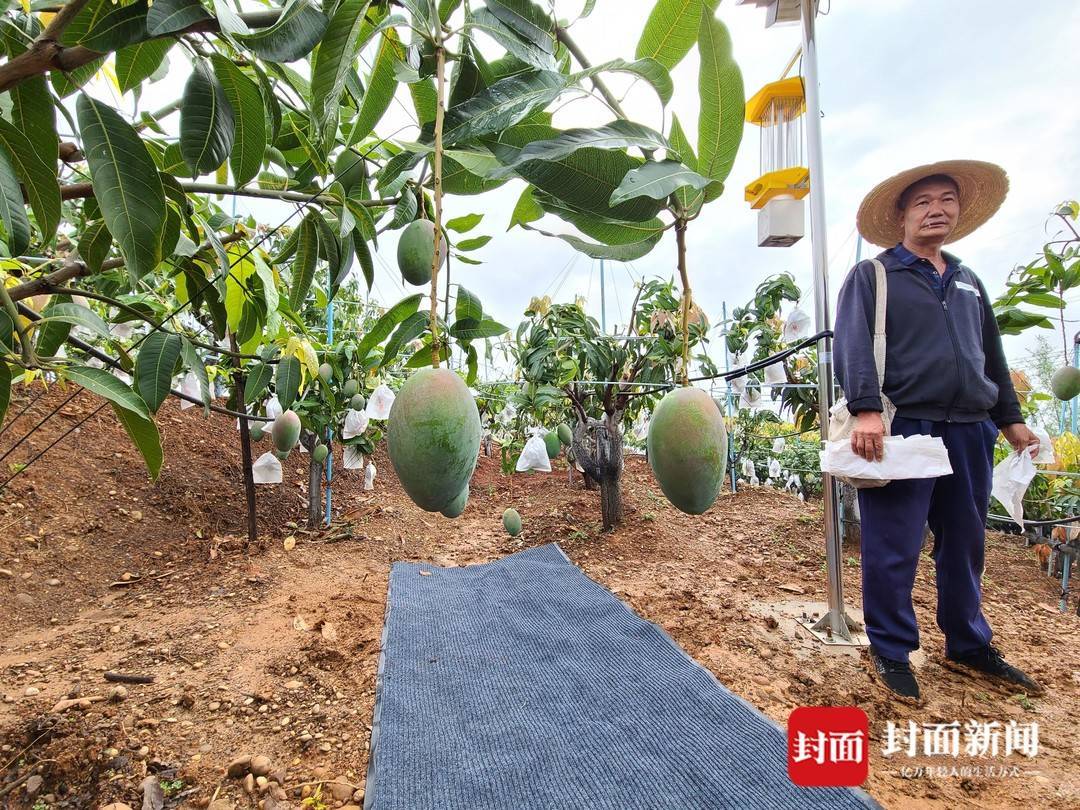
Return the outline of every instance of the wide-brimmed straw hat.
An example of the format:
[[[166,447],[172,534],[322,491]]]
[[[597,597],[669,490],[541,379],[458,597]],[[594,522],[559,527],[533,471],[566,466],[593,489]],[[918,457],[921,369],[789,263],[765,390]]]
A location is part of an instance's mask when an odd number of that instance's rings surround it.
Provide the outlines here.
[[[915,182],[933,175],[946,175],[955,180],[959,189],[960,212],[955,228],[945,242],[954,242],[973,232],[994,215],[1004,200],[1008,190],[1008,177],[1000,166],[987,162],[971,160],[948,160],[912,168],[895,175],[875,186],[862,201],[857,216],[857,226],[860,233],[867,240],[882,247],[892,247],[903,239],[903,229],[898,205],[902,193]]]

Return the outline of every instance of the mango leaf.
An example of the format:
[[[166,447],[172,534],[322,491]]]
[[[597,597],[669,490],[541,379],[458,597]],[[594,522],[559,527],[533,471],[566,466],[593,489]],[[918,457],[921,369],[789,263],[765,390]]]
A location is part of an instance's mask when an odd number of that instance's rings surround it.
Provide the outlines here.
[[[109,231],[120,247],[129,276],[135,281],[154,269],[160,261],[161,239],[167,214],[164,191],[157,168],[136,131],[113,109],[83,94],[77,101],[78,120],[95,195]]]
[[[388,337],[396,326],[418,310],[423,294],[418,293],[402,300],[392,307],[375,322],[358,344],[355,353],[357,360],[362,362],[367,356],[371,350]]]
[[[401,228],[415,220],[418,207],[416,196],[410,192],[406,192],[400,195],[394,209],[394,214],[390,222],[387,227],[391,230]]]
[[[123,409],[134,412],[145,419],[149,419],[149,413],[146,404],[135,391],[111,373],[103,369],[79,365],[68,365],[64,370],[64,376],[71,381],[108,400]]]
[[[12,374],[10,366],[6,363],[0,360],[0,426],[2,426],[10,401]]]
[[[731,37],[725,25],[714,17],[710,9],[702,9],[698,45],[701,61],[699,75],[699,95],[701,102],[698,125],[698,172],[713,180],[724,181],[730,172],[742,138],[745,106],[744,88],[741,72],[733,59]]]
[[[534,195],[536,200],[546,212],[554,214],[573,225],[585,235],[611,246],[632,244],[644,241],[658,241],[664,230],[664,223],[658,218],[637,222],[631,222],[614,220],[593,214],[585,214],[566,207],[558,200],[538,190]]]
[[[116,53],[115,66],[117,81],[122,94],[133,89],[152,76],[162,64],[175,41],[167,38],[145,40],[121,49]]]
[[[200,388],[200,394],[204,408],[204,414],[208,415],[211,401],[211,391],[207,371],[204,363],[198,354],[193,344],[187,339],[183,337],[181,352],[185,366],[196,375]]]
[[[230,167],[237,186],[246,184],[258,174],[267,145],[266,121],[263,100],[258,85],[230,60],[219,54],[211,54],[211,60],[215,74],[233,111],[234,127],[234,146],[229,155]]]
[[[424,128],[424,132],[433,133],[433,123],[436,115],[437,99],[437,92],[434,82],[429,78],[408,85],[414,108],[416,112],[418,121]]]
[[[571,235],[561,234],[554,235],[591,258],[621,261],[632,261],[640,258],[649,253],[657,243],[657,240],[648,240],[634,243],[619,245],[611,245],[595,244]]]
[[[307,0],[288,0],[277,22],[272,26],[250,34],[235,34],[234,38],[262,58],[271,62],[291,62],[303,58],[322,40],[329,23],[328,18]]]
[[[455,305],[455,321],[474,320],[478,322],[483,319],[483,314],[482,305],[478,297],[465,288],[459,285]]]
[[[545,49],[522,37],[519,33],[496,17],[488,8],[481,7],[472,10],[466,19],[466,28],[471,32],[480,31],[489,36],[511,55],[525,64],[541,71],[556,71],[558,66],[552,54],[554,49]]]
[[[146,0],[139,0],[129,5],[112,5],[92,22],[87,31],[79,37],[78,44],[100,53],[108,53],[125,47],[145,38],[147,34],[146,22],[148,10]]]
[[[316,223],[310,214],[304,218],[299,227],[296,255],[293,262],[292,281],[290,288],[289,303],[294,312],[300,312],[313,280],[320,250],[320,237]]]
[[[346,81],[362,45],[365,28],[370,30],[371,26],[365,21],[369,0],[343,0],[330,21],[314,58],[311,82],[312,116],[314,131],[320,134],[320,140],[336,122]]]
[[[548,54],[554,54],[556,47],[553,21],[551,16],[529,0],[486,0],[486,10],[522,38]]]
[[[0,147],[0,219],[3,223],[7,234],[9,254],[15,256],[25,253],[30,243],[31,228],[24,205],[21,187],[13,166],[11,153],[4,147]]]
[[[147,31],[150,36],[156,37],[184,29],[197,22],[213,19],[198,0],[155,0],[148,12],[146,22]]]
[[[110,337],[110,329],[103,319],[90,309],[80,304],[58,302],[48,308],[48,313],[42,313],[43,317],[37,321],[38,325],[53,322],[59,322],[81,327],[90,331],[101,337]]]
[[[604,72],[622,72],[634,74],[644,79],[653,87],[664,106],[670,101],[674,90],[673,82],[667,69],[655,59],[648,57],[644,57],[631,62],[621,59],[617,59],[594,66],[571,75],[571,82],[576,83]]]
[[[152,479],[156,481],[163,463],[163,452],[161,447],[160,436],[155,424],[151,419],[133,411],[122,407],[117,402],[110,402],[118,419],[142,456]]]
[[[169,395],[172,385],[173,371],[180,357],[182,342],[178,335],[156,330],[150,333],[140,345],[135,364],[135,386],[152,413],[156,412]]]
[[[16,174],[26,188],[26,193],[42,236],[42,242],[47,243],[51,241],[59,223],[61,211],[61,198],[55,164],[50,165],[43,160],[38,149],[23,132],[7,121],[0,119],[0,143],[7,151],[7,155]]]
[[[468,340],[481,339],[500,336],[509,331],[508,327],[490,319],[484,319],[478,322],[470,320],[463,322],[456,322],[450,329],[450,333],[459,340]]]
[[[462,53],[456,64],[450,87],[449,106],[457,106],[485,89],[493,78],[490,74],[490,70],[483,61],[482,57],[478,55],[470,42],[466,40],[462,47]]]
[[[423,334],[428,325],[429,319],[429,314],[425,312],[415,312],[403,320],[387,342],[382,358],[379,363],[380,367],[384,366],[393,361],[408,342]]]
[[[492,237],[488,235],[483,235],[477,237],[461,240],[454,245],[454,248],[459,251],[469,251],[476,250],[484,246],[490,241]]]
[[[372,255],[365,239],[358,229],[353,232],[352,246],[357,260],[360,265],[368,291],[372,288],[374,280],[374,269]]]
[[[466,233],[480,223],[483,218],[482,214],[473,213],[459,217],[453,218],[445,222],[446,228],[459,233]]]
[[[673,69],[686,55],[698,39],[700,23],[703,11],[711,16],[721,0],[658,0],[647,20],[636,49],[635,58],[653,58],[668,70]]]
[[[59,140],[57,136],[55,110],[46,80],[43,76],[33,76],[24,80],[8,91],[12,102],[11,120],[17,130],[23,134],[36,148],[37,153],[48,167],[52,168],[54,175],[58,156]]]
[[[481,136],[504,130],[523,120],[537,109],[545,106],[556,98],[566,87],[567,77],[551,72],[535,72],[500,80],[465,102],[448,110],[444,119],[443,142],[448,146],[473,140]]]
[[[289,409],[298,396],[301,376],[301,367],[300,360],[295,356],[290,355],[281,359],[278,364],[275,376],[275,392],[283,409]]]
[[[247,406],[256,401],[268,386],[273,376],[273,368],[267,363],[258,363],[248,369],[244,389],[244,402]]]
[[[711,182],[674,159],[658,162],[648,162],[642,166],[628,172],[610,199],[611,204],[616,205],[639,196],[646,196],[656,199],[665,199],[677,189],[689,186],[695,189],[702,190]]]
[[[577,128],[565,130],[553,138],[529,144],[522,148],[512,160],[504,163],[505,168],[496,175],[505,175],[511,173],[514,167],[531,160],[556,161],[583,148],[604,149],[608,150],[637,147],[649,150],[672,149],[663,135],[648,127],[629,121],[617,120],[605,126],[597,128]]]
[[[78,253],[86,265],[95,273],[100,272],[102,264],[108,256],[112,243],[112,237],[103,220],[96,220],[85,227],[78,243]]]
[[[541,219],[545,212],[533,197],[534,187],[530,185],[524,189],[515,206],[507,230],[511,229],[516,225],[523,225]]]
[[[41,357],[51,357],[55,355],[70,333],[71,323],[56,321],[41,326],[36,330],[35,353]],[[71,296],[66,294],[54,295],[49,303],[41,312],[42,317],[46,318],[50,315],[57,304],[66,303],[71,303]]]
[[[194,69],[185,86],[181,109],[180,132],[180,150],[189,169],[194,177],[211,172],[218,168],[230,154],[234,140],[234,112],[221,84],[210,67],[201,59],[194,64]]]
[[[404,58],[405,50],[393,28],[383,32],[364,96],[359,110],[350,130],[347,142],[347,147],[362,140],[372,132],[388,108],[393,98],[397,85],[394,75],[394,64]]]

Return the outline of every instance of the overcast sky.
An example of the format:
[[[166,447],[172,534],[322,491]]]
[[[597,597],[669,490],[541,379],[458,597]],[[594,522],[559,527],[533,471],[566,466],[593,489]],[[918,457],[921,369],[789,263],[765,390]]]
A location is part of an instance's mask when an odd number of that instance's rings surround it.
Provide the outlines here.
[[[904,168],[941,159],[972,158],[997,162],[1007,170],[1012,188],[1003,208],[986,226],[950,248],[982,277],[992,296],[999,294],[1012,267],[1030,261],[1046,239],[1046,215],[1058,202],[1080,195],[1080,114],[1074,105],[1075,48],[1080,39],[1080,4],[1067,0],[1020,3],[1010,0],[840,0],[824,1],[828,14],[818,17],[820,92],[823,120],[830,291],[832,301],[856,254],[854,219],[860,200],[875,183]],[[493,240],[474,255],[483,265],[454,264],[454,279],[477,293],[489,314],[513,328],[533,295],[548,294],[563,302],[586,295],[590,312],[600,318],[599,264],[559,241],[517,229],[506,233],[509,215],[523,185],[516,181],[481,197],[446,197],[446,217],[483,212],[484,220],[471,235],[492,234]],[[789,270],[805,292],[803,308],[813,314],[809,236],[791,248],[758,248],[756,215],[743,200],[742,186],[758,176],[758,130],[748,125],[724,197],[710,205],[689,230],[689,265],[695,298],[716,324],[723,308],[746,303],[757,284],[772,274]],[[765,12],[724,0],[717,12],[732,31],[735,55],[743,73],[747,96],[779,75],[801,41],[798,25],[765,28]],[[592,15],[570,29],[593,62],[632,56],[652,0],[599,0]],[[613,75],[611,82],[631,118],[667,132],[671,114],[676,113],[696,145],[698,59],[694,50],[672,73],[677,91],[664,111],[649,87]],[[649,255],[628,265],[607,262],[607,323],[625,325],[636,279],[675,273],[675,240],[670,232]],[[396,233],[381,239],[374,296],[388,304],[404,295],[394,257]],[[604,105],[586,99],[566,106],[556,114],[556,126],[601,125],[612,119]],[[180,92],[189,69],[179,49],[172,50],[171,75],[148,93],[147,109]],[[389,133],[410,120],[413,108],[403,88],[378,130]],[[242,201],[238,208],[274,225],[287,209]],[[1033,339],[1006,338],[1006,353],[1014,364],[1022,363]],[[581,5],[580,0],[558,0],[559,17],[573,17]],[[722,366],[724,353],[716,332],[711,353]],[[1069,315],[1078,318],[1080,294],[1073,294]],[[863,256],[877,250],[864,244]],[[112,96],[98,87],[94,95]]]

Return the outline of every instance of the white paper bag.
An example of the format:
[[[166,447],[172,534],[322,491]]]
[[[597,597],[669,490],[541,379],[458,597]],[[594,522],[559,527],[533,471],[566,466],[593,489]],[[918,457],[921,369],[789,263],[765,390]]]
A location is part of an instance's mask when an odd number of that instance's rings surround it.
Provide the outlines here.
[[[1023,529],[1024,525],[1023,514],[1023,498],[1031,481],[1036,473],[1033,460],[1029,452],[1018,453],[1013,450],[1007,457],[994,467],[992,479],[992,495],[1003,505],[1010,517]]]
[[[779,459],[773,458],[769,460],[768,470],[769,470],[769,478],[779,478],[782,473],[782,468]]]
[[[760,403],[761,397],[760,387],[746,387],[743,391],[740,400],[740,408],[756,409]]]
[[[544,440],[540,435],[533,435],[526,443],[516,463],[516,472],[522,472],[528,470],[551,472],[551,468]]]
[[[347,439],[362,435],[367,428],[369,423],[369,416],[366,411],[359,411],[351,409],[346,413],[343,427],[342,438]]]
[[[775,455],[779,455],[784,449],[786,445],[786,441],[783,437],[779,437],[774,440],[772,446],[772,451]]]
[[[275,419],[283,413],[283,409],[276,395],[272,395],[267,401],[265,409],[265,415],[270,419]]]
[[[751,458],[747,457],[743,457],[741,464],[741,472],[744,477],[749,478],[755,474],[755,467]]]
[[[369,462],[366,467],[364,481],[364,491],[370,491],[374,489],[374,482],[377,472],[375,465]]]
[[[201,397],[201,390],[198,379],[194,372],[189,371],[182,378],[179,389],[182,394],[196,398]],[[196,404],[185,400],[181,400],[179,405],[182,411],[194,406]]]
[[[373,392],[366,405],[365,412],[370,419],[384,420],[388,418],[395,398],[394,392],[384,384],[380,384]]]
[[[882,461],[868,461],[854,452],[851,447],[849,438],[829,441],[820,455],[821,470],[834,475],[857,479],[884,481],[911,479],[933,478],[951,474],[952,470],[947,451],[941,438],[924,435],[914,435],[909,437],[897,436],[885,436]]]
[[[343,451],[343,465],[344,469],[361,469],[364,465],[364,456],[357,446],[353,445],[345,445]]]
[[[511,403],[507,403],[503,409],[496,417],[496,421],[504,427],[508,427],[517,415],[516,407]]]
[[[1055,461],[1055,453],[1052,441],[1049,435],[1044,429],[1037,427],[1033,427],[1032,430],[1040,441],[1038,452],[1033,459],[1033,464],[1053,464]]]
[[[783,332],[783,340],[787,343],[793,343],[809,336],[810,332],[811,320],[809,314],[797,307],[788,315],[785,322]]]
[[[781,385],[787,383],[787,377],[783,362],[778,362],[769,365],[764,368],[764,379],[766,385]]]
[[[253,481],[257,484],[280,484],[282,481],[282,468],[280,460],[271,452],[266,452],[255,461],[252,466]]]

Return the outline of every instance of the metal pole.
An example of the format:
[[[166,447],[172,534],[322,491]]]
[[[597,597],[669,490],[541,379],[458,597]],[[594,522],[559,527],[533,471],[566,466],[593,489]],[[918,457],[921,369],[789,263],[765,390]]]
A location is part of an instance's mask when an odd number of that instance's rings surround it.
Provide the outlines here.
[[[825,195],[815,23],[818,0],[801,0],[803,66],[806,103],[806,131],[810,178],[810,212],[815,301],[816,330],[820,332],[831,328],[828,282],[828,259],[826,233]],[[851,631],[859,627],[847,617],[843,599],[841,538],[836,487],[831,475],[823,473],[824,531],[827,557],[828,611],[812,628],[817,633],[851,642]],[[818,383],[820,434],[823,445],[828,439],[828,426],[833,397],[832,339],[824,338],[818,342]]]
[[[725,396],[727,417],[731,426],[731,431],[728,438],[728,451],[730,470],[730,480],[732,493],[737,493],[737,472],[735,468],[737,459],[734,440],[734,429],[735,423],[732,417],[733,397],[730,382],[725,381],[726,392]],[[726,339],[729,328],[726,305],[726,300],[722,304],[722,316],[724,324],[724,349],[725,371],[730,372],[730,358]]]
[[[326,487],[325,510],[325,522],[328,526],[331,521],[332,495],[332,452],[328,452],[325,463]],[[333,342],[334,312],[334,299],[330,296],[327,307],[326,326],[327,333],[326,340],[327,347],[332,346]],[[333,435],[332,427],[328,427],[326,439],[329,448]],[[332,297],[332,278],[328,278],[328,294]]]
[[[606,335],[606,302],[605,279],[605,266],[604,259],[600,258],[600,280],[601,302],[601,321],[602,333]]]
[[[1078,416],[1077,402],[1075,397],[1070,401],[1071,415],[1071,432],[1075,435],[1077,434]],[[1080,367],[1080,332],[1074,336],[1074,354],[1073,361],[1074,367]]]

